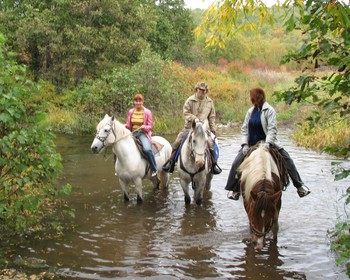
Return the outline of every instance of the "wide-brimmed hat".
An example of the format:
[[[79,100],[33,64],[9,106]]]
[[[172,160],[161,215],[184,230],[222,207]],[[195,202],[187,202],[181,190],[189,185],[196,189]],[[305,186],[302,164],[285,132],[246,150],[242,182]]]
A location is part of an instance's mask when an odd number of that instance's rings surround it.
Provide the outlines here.
[[[209,90],[208,84],[206,82],[202,81],[203,82],[199,82],[197,83],[195,88],[196,90],[199,89],[207,91]]]

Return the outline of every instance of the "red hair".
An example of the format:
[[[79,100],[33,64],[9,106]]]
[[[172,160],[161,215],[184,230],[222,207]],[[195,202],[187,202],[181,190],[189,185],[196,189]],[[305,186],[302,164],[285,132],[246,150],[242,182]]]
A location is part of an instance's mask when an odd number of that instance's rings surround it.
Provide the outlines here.
[[[134,97],[134,99],[132,100],[137,101],[144,101],[144,99],[142,95],[143,94],[137,93]]]

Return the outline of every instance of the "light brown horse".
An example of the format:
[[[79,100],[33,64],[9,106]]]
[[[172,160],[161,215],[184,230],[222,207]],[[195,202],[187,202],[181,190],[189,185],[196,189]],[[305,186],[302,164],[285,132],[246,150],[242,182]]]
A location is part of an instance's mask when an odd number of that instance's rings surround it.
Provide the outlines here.
[[[238,170],[241,175],[241,187],[244,200],[244,206],[248,216],[252,238],[256,249],[260,250],[265,244],[265,238],[267,233],[271,230],[273,234],[274,241],[277,242],[278,224],[279,213],[281,206],[282,187],[288,185],[288,175],[283,160],[276,149],[273,158],[268,150],[264,147],[263,142],[254,147],[250,153],[242,163]],[[274,158],[278,159],[275,162]]]

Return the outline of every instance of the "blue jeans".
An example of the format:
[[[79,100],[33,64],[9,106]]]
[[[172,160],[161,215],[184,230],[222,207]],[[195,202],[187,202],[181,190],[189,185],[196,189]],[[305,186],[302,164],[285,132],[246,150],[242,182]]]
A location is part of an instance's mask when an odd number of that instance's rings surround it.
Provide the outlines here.
[[[142,144],[143,150],[145,153],[150,164],[152,172],[153,171],[157,171],[157,166],[154,155],[152,149],[152,145],[150,141],[143,131],[137,131],[132,133],[140,140]]]

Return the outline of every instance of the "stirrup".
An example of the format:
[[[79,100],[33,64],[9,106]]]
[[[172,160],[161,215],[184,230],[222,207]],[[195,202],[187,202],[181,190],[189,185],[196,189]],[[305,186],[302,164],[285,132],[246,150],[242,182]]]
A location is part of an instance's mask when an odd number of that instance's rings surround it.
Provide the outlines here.
[[[300,198],[307,196],[311,192],[307,186],[304,185],[300,186],[298,189],[297,187],[297,192]]]
[[[163,165],[162,170],[166,172],[171,173],[174,171],[175,163],[173,160],[169,160]]]
[[[222,171],[222,169],[216,164],[212,166],[212,174],[217,175],[221,173]]]
[[[240,194],[241,193],[237,192],[229,191],[227,195],[228,198],[232,200],[239,200]]]

